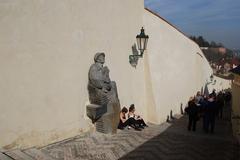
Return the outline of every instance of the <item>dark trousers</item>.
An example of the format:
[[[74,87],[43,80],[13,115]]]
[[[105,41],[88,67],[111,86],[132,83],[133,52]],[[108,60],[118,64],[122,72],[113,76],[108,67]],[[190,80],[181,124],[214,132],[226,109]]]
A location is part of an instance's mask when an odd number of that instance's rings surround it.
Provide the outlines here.
[[[124,123],[120,120],[118,127],[118,129],[123,129],[127,126],[132,126],[130,127],[136,128],[137,121],[133,118],[128,118]]]
[[[221,120],[223,117],[223,108],[224,107],[220,106],[218,112],[218,116]]]
[[[191,130],[196,131],[196,125],[197,121],[195,116],[189,116],[188,130],[190,131]]]
[[[141,126],[146,126],[146,124],[143,119],[138,119],[140,120],[136,120],[138,125]]]
[[[206,119],[206,123],[205,130],[208,134],[209,130],[209,127],[212,134],[214,132],[215,124],[215,116],[213,115],[211,116],[207,116]]]
[[[206,128],[207,124],[207,118],[205,114],[203,117],[203,123],[202,121],[203,127],[204,132],[205,131],[207,127]]]

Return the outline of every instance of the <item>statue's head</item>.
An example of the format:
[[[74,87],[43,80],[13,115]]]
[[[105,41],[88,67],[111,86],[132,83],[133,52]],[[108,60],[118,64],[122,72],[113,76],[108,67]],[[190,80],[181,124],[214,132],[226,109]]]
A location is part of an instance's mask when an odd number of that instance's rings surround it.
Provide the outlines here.
[[[97,62],[103,64],[104,64],[105,60],[105,53],[101,52],[99,52],[95,54],[94,58],[95,64]]]

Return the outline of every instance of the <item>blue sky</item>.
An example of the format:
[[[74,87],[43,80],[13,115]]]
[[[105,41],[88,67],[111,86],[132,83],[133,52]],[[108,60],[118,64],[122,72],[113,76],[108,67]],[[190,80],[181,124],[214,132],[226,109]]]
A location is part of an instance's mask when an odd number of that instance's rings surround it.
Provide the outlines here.
[[[221,42],[227,47],[231,49],[240,49],[240,0],[145,0],[145,7],[146,7],[157,13],[175,26],[188,35],[193,35],[197,36],[202,35],[206,40],[210,41]]]

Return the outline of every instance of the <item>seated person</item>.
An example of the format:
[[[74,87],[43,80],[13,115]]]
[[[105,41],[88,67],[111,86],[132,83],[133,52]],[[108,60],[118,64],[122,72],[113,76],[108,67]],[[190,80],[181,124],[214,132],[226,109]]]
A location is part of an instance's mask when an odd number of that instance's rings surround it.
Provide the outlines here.
[[[134,104],[131,104],[129,108],[128,118],[134,118],[137,122],[138,126],[143,129],[144,127],[148,127],[144,121],[140,116],[135,114],[135,108]]]
[[[138,131],[142,131],[141,130],[139,127],[138,128],[136,124],[137,124],[136,120],[133,118],[128,118],[127,120],[126,115],[128,111],[129,110],[125,107],[123,107],[120,113],[120,119],[118,127],[118,129],[123,129],[127,126],[129,126],[133,128]]]

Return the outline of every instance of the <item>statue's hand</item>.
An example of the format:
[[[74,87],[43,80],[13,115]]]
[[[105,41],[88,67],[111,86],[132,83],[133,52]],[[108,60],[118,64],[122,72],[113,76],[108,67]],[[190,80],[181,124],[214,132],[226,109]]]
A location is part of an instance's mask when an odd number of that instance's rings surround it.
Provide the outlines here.
[[[105,93],[108,93],[110,91],[108,89],[104,87],[103,89],[102,87],[102,91]]]

